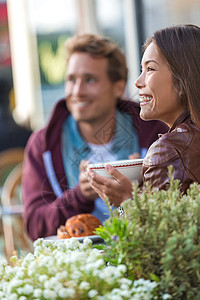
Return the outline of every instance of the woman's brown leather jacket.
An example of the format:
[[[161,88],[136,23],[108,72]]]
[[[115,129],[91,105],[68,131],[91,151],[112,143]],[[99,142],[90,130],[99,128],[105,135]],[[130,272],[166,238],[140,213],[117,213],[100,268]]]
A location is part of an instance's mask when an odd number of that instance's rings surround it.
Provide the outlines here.
[[[188,112],[184,112],[175,122],[169,132],[163,135],[155,142],[151,145],[143,162],[143,182],[149,181],[152,188],[165,189],[169,186],[168,166],[171,165],[174,167],[174,179],[179,179],[181,183],[181,189],[184,193],[192,182],[196,182],[200,183],[200,129],[192,121]]]

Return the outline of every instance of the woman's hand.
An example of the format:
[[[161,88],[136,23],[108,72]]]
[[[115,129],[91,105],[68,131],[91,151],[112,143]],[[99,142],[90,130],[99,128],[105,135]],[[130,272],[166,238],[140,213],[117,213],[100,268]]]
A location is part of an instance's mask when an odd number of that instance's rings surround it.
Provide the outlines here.
[[[113,205],[117,207],[124,201],[132,196],[132,184],[130,180],[119,172],[119,171],[109,164],[105,166],[107,171],[113,178],[109,178],[104,176],[101,176],[97,174],[90,169],[88,172],[88,177],[89,175],[91,187],[95,190],[98,195],[104,200],[108,198],[111,205]]]
[[[86,170],[88,162],[87,160],[82,160],[79,167],[80,172],[79,175],[79,183],[82,194],[87,198],[94,201],[98,196],[98,195],[91,186],[88,178]]]

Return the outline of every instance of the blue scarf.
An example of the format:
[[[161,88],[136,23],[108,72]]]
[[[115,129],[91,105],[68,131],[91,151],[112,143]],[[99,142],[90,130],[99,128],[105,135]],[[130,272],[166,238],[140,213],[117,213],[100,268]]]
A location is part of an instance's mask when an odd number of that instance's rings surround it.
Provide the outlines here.
[[[73,188],[78,184],[79,176],[79,166],[82,159],[88,159],[91,152],[90,148],[87,143],[82,137],[78,129],[77,123],[71,114],[66,120],[63,125],[62,138],[62,155],[69,188]],[[118,160],[124,159],[128,159],[128,156],[133,153],[136,152],[140,153],[140,149],[137,135],[132,123],[131,116],[116,109],[116,128],[112,145],[111,150],[116,156]],[[102,134],[106,134],[106,129],[102,128]]]

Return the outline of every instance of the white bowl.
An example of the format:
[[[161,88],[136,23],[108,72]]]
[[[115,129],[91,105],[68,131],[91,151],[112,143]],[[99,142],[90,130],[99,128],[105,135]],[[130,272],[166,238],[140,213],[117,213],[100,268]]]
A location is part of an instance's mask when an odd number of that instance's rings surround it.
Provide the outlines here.
[[[109,164],[115,167],[119,172],[125,176],[130,180],[133,182],[136,182],[141,183],[142,181],[142,167],[143,159],[130,159],[128,160],[122,160],[107,162],[102,163],[90,164],[87,165],[87,169],[91,169],[97,174],[103,176],[110,177],[112,178],[110,174],[106,171],[105,167],[108,163]]]

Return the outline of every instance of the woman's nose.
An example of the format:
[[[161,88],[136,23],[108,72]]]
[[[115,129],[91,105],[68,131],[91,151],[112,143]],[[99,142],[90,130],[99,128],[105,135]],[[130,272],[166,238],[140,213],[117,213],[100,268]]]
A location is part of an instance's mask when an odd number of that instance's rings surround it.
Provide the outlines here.
[[[145,80],[144,75],[145,74],[141,73],[138,78],[137,78],[135,82],[135,86],[139,89],[140,89],[145,86]]]

